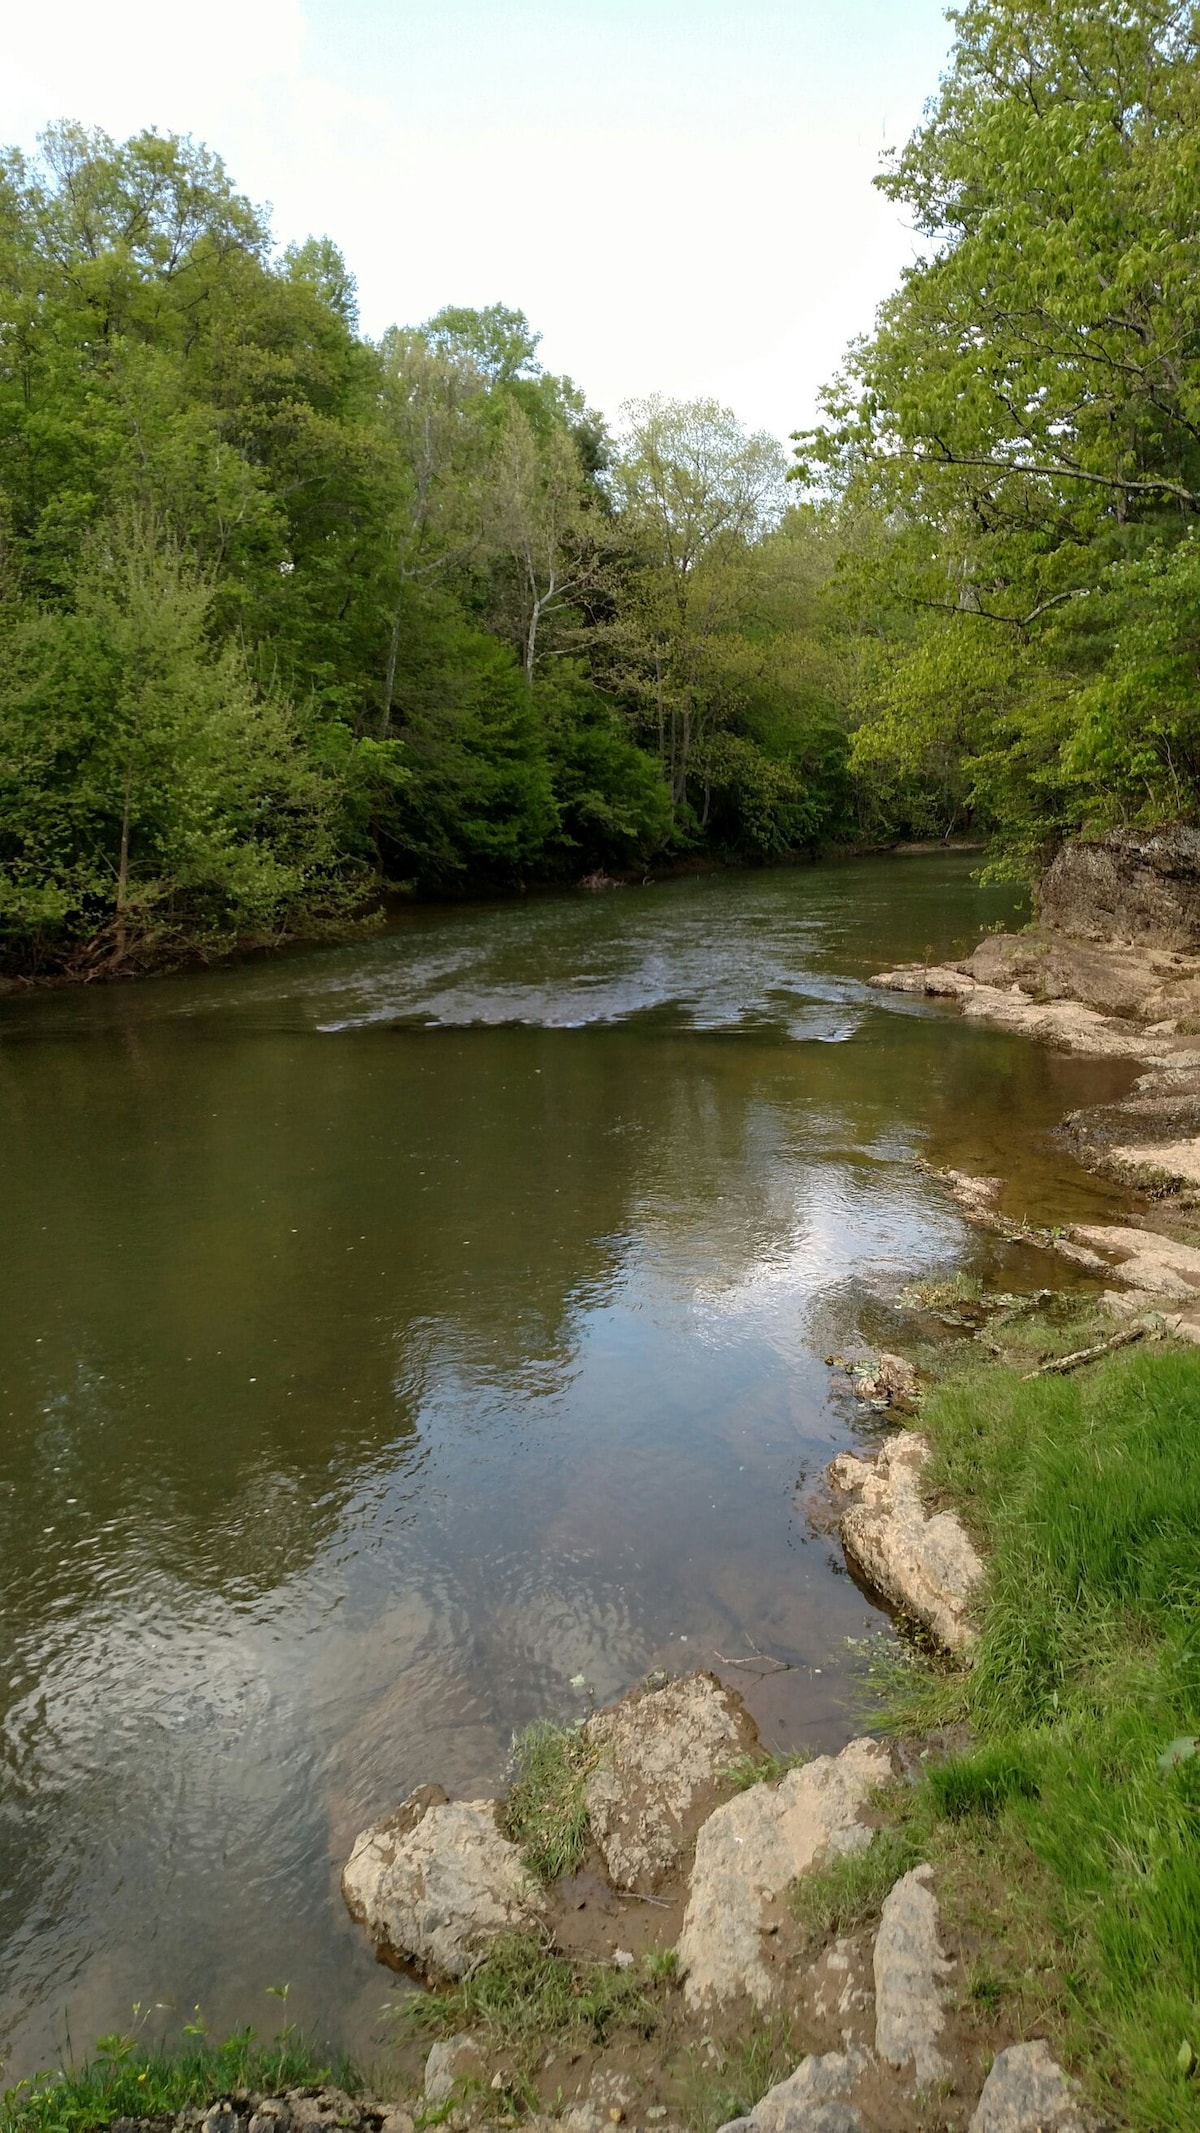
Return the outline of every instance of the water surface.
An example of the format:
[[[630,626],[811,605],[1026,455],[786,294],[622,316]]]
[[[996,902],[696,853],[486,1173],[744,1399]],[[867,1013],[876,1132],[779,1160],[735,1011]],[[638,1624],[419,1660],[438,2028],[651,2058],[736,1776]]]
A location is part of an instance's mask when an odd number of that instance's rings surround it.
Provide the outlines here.
[[[1129,1068],[1061,1059],[927,1003],[868,991],[869,971],[910,956],[949,954],[1017,910],[1012,892],[975,887],[966,860],[940,857],[701,877],[640,889],[406,914],[375,940],[168,980],[3,1002],[0,1015],[0,2051],[13,2078],[160,2002],[177,2022],[198,2003],[213,2029],[279,2020],[267,1988],[291,1984],[289,2014],[352,2051],[371,2051],[391,1981],[343,1914],[336,1876],[356,1830],[424,1780],[467,1792],[500,1782],[512,1731],[538,1713],[575,1717],[657,1665],[709,1664],[745,1688],[755,1650],[789,1663],[754,1691],[775,1746],[836,1747],[855,1730],[856,1684],[846,1645],[881,1622],[803,1510],[804,1486],[855,1432],[855,1412],[823,1361],[905,1277],[983,1251],[913,1157],[1004,1172],[1014,1212],[1095,1215],[1107,1198],[1047,1137],[1067,1108],[1125,1089]]]

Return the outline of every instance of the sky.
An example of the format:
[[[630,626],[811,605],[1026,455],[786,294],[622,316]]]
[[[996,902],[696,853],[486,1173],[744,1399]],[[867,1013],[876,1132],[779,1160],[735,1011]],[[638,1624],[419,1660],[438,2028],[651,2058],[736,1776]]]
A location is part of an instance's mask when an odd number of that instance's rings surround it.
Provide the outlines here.
[[[240,189],[272,207],[278,241],[330,234],[358,279],[363,330],[421,321],[447,303],[516,305],[541,329],[546,367],[570,373],[611,420],[628,397],[714,395],[750,424],[784,436],[813,419],[817,394],[915,251],[911,230],[870,183],[886,147],[902,144],[936,85],[950,46],[941,0],[509,0],[208,0],[201,11],[144,0],[48,0],[34,9],[6,0],[0,80],[0,141],[29,150],[49,119],[71,117],[121,138],[146,126],[195,135],[221,154]]]

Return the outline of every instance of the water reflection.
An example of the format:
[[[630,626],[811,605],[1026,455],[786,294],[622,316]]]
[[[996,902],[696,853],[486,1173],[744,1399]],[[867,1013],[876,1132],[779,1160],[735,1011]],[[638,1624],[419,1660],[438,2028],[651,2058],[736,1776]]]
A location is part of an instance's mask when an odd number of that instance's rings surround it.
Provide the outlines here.
[[[852,1429],[822,1365],[871,1290],[972,1248],[954,1211],[912,1171],[914,1152],[1006,1169],[1017,1211],[1095,1210],[1102,1190],[1048,1150],[1044,1132],[1071,1104],[1124,1087],[1128,1069],[1062,1060],[863,985],[873,964],[964,942],[1012,900],[974,887],[958,861],[728,877],[482,911],[414,912],[371,943],[142,986],[5,1003],[0,1030],[5,1277],[0,1287],[0,2031],[14,2072],[124,2019],[133,1999],[203,2004],[213,2027],[272,2016],[265,1987],[292,1980],[291,2013],[359,2049],[386,1989],[336,1898],[336,1870],[359,1824],[427,1777],[467,1790],[498,1782],[512,1728],[540,1711],[567,1713],[620,1690],[648,1666],[771,1648],[795,1666],[763,1703],[778,1744],[836,1745],[855,1723],[841,1653],[873,1615],[795,1505],[796,1487]]]

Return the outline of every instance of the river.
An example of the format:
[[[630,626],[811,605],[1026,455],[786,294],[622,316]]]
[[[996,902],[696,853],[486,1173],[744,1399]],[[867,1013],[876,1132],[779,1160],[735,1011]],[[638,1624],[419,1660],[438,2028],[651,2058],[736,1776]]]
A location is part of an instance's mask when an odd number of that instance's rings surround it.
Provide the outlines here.
[[[966,858],[938,856],[691,877],[644,888],[407,912],[371,939],[129,986],[8,998],[0,1009],[0,2052],[12,2080],[150,2009],[150,2034],[176,2029],[198,2004],[211,2029],[279,2026],[270,1988],[290,1987],[288,2016],[369,2057],[396,1981],[344,1915],[336,1877],[356,1830],[426,1780],[474,1795],[501,1782],[512,1731],[537,1714],[577,1717],[657,1665],[708,1664],[745,1689],[774,1746],[837,1747],[854,1732],[860,1687],[851,1644],[883,1623],[804,1511],[804,1491],[859,1425],[826,1353],[888,1327],[887,1300],[907,1277],[973,1258],[1014,1280],[1045,1275],[1037,1256],[981,1243],[912,1158],[1004,1172],[1016,1213],[1104,1217],[1114,1200],[1047,1137],[1067,1108],[1125,1091],[1132,1069],[1056,1056],[863,981],[893,961],[952,953],[1019,910],[1014,891],[975,886]],[[759,1651],[789,1666],[762,1678],[734,1663]]]

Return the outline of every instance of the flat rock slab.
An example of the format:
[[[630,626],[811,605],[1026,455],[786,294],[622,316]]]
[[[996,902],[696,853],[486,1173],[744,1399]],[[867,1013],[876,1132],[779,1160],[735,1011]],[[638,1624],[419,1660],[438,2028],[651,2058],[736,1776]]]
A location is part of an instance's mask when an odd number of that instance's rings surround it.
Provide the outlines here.
[[[720,2133],[859,2133],[864,2121],[847,2100],[856,2082],[869,2064],[869,2056],[862,2050],[809,2056],[803,2060],[791,2075],[767,2092],[748,2116],[727,2123]]]
[[[1044,2040],[1012,2046],[997,2055],[968,2128],[968,2133],[1085,2133],[1074,2086],[1053,2059]]]
[[[363,1923],[380,1952],[414,1963],[427,1972],[453,1978],[463,1977],[498,1934],[539,1924],[544,1914],[544,1898],[527,1872],[519,1851],[497,1830],[493,1801],[451,1802],[434,1787],[416,1791],[393,1816],[359,1835],[341,1879],[344,1895],[353,1916]]]
[[[1110,1257],[1108,1273],[1128,1286],[1148,1294],[1193,1303],[1200,1301],[1200,1250],[1160,1234],[1123,1225],[1075,1225],[1072,1237]]]
[[[788,1773],[777,1785],[757,1784],[716,1809],[700,1829],[678,1956],[687,2004],[693,2008],[747,1994],[761,2008],[772,1998],[772,1983],[761,1945],[766,1909],[803,1871],[836,1855],[867,1848],[874,1833],[860,1818],[871,1791],[892,1774],[888,1749],[871,1739],[858,1739],[835,1757],[823,1757]]]
[[[614,1886],[622,1890],[651,1889],[681,1868],[702,1816],[712,1807],[714,1787],[736,1758],[758,1746],[758,1736],[739,1698],[709,1674],[696,1673],[657,1689],[638,1692],[589,1719],[585,1730],[589,1745],[598,1751],[598,1759],[586,1782],[585,1796],[592,1832]]]
[[[937,2042],[944,2026],[945,1978],[953,1966],[944,1958],[939,1941],[938,1907],[930,1885],[932,1868],[921,1865],[898,1880],[885,1901],[875,1942],[873,1960],[876,2018],[876,2053],[897,2070],[912,2065],[918,2085],[925,2087],[940,2079],[948,2068]]]
[[[888,1441],[872,1462],[841,1454],[831,1464],[828,1476],[836,1487],[861,1499],[844,1514],[839,1529],[845,1551],[876,1591],[923,1626],[950,1651],[964,1652],[975,1642],[976,1633],[967,1613],[985,1568],[958,1516],[950,1512],[928,1513],[918,1486],[930,1452],[925,1437],[905,1430]]]

